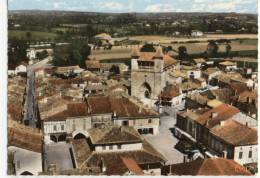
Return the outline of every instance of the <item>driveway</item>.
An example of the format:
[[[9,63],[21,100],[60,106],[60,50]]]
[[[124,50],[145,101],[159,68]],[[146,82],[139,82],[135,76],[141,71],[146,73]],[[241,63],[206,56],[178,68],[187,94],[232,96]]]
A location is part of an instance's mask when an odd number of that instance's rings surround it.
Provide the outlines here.
[[[183,154],[174,148],[178,141],[178,139],[173,136],[173,134],[170,129],[172,129],[176,122],[176,114],[177,110],[176,109],[168,108],[164,108],[162,109],[170,115],[168,116],[162,116],[161,119],[161,124],[159,128],[159,133],[156,135],[144,135],[148,142],[154,146],[167,160],[166,164],[173,164],[182,163],[183,161]]]
[[[54,143],[45,145],[45,160],[47,164],[46,167],[47,168],[49,164],[56,164],[57,171],[58,170],[69,170],[74,169],[70,152],[71,145],[69,143],[63,142],[57,142],[59,143]]]

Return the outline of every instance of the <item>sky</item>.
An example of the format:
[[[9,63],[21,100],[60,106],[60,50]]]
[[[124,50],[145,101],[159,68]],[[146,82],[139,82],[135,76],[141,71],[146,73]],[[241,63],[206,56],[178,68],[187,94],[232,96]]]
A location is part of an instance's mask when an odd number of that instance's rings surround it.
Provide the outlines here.
[[[8,10],[31,10],[35,9],[40,10],[60,10],[75,11],[98,12],[113,12],[117,13],[126,12],[226,12],[249,13],[257,13],[257,0],[8,0]]]

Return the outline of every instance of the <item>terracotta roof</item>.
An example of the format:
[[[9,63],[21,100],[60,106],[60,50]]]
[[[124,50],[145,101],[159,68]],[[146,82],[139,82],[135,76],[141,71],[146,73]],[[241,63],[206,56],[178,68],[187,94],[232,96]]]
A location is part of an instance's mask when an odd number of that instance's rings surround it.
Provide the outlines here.
[[[94,151],[90,152],[89,146],[86,141],[86,139],[82,139],[75,141],[74,139],[72,142],[72,146],[73,152],[76,157],[77,164],[79,169],[84,169],[84,167],[96,167],[100,165],[101,160],[103,160],[106,167],[108,167],[108,171],[112,172],[111,169],[116,168],[114,169],[119,169],[115,166],[118,166],[118,161],[114,161],[116,160],[120,160],[122,156],[123,157],[134,160],[138,165],[145,164],[160,163],[162,164],[166,162],[166,159],[147,142],[148,141],[143,140],[143,148],[139,150],[131,151],[120,151],[102,152],[98,152]]]
[[[153,58],[156,59],[156,58],[161,59],[165,58],[164,57],[163,50],[162,52],[162,47],[160,46],[158,47],[157,48],[155,54]]]
[[[244,91],[248,90],[247,86],[245,85],[247,84],[235,82],[231,82],[228,87],[233,91],[234,91],[234,92],[236,95],[239,94]]]
[[[229,61],[225,61],[218,64],[226,66],[231,66],[236,65],[236,63]]]
[[[43,138],[43,134],[38,129],[34,129],[30,127],[20,124],[17,122],[10,120],[8,120],[8,146],[14,146],[28,150],[37,152],[41,153],[42,151]]]
[[[212,108],[220,106],[220,105],[224,103],[218,100],[214,99],[209,101],[208,100],[207,105]]]
[[[61,67],[57,67],[56,72],[56,73],[61,74],[71,71],[82,69],[77,65],[75,66],[71,66]]]
[[[208,68],[204,71],[202,72],[205,74],[210,75],[215,73],[216,72],[220,71],[220,69],[216,67],[212,68]]]
[[[258,96],[257,91],[255,90],[251,91],[247,90],[245,91],[244,91],[239,94],[238,101],[241,102],[245,103],[248,102],[248,99],[254,100],[257,104]]]
[[[166,86],[163,90],[160,95],[160,97],[165,98],[171,99],[180,95],[179,90],[180,89],[176,86],[172,85],[167,85],[169,86]]]
[[[167,54],[163,54],[160,48],[162,47],[158,47],[157,51],[155,52],[140,52],[140,55],[139,60],[150,60],[150,61],[155,59],[156,58],[162,58],[164,61],[164,67],[166,67],[176,64],[178,61]]]
[[[140,55],[139,50],[136,48],[135,48],[132,50],[131,57],[139,57]]]
[[[106,170],[105,175],[120,175],[122,176],[125,175],[129,170],[132,174],[137,175],[144,175],[143,171],[142,170],[139,166],[133,159],[120,156],[115,159],[111,160],[107,166],[106,164]]]
[[[224,121],[221,125],[214,128],[210,131],[212,134],[230,144],[235,145],[233,146],[244,145],[255,145],[258,143],[258,139],[257,130],[246,126],[234,120],[226,120],[228,121]]]
[[[67,108],[66,110],[62,110],[59,112],[50,116],[47,117],[43,120],[47,121],[64,120],[71,118],[84,116],[88,116],[89,115],[87,106],[85,102],[81,102],[77,103],[69,103],[67,104]]]
[[[201,63],[205,63],[206,62],[205,59],[201,58],[197,58],[192,60],[197,64]]]
[[[211,94],[215,96],[217,100],[218,98],[218,100],[223,102],[225,103],[229,103],[230,101],[230,97],[231,99],[232,94],[231,90],[227,88],[219,88],[221,89],[210,90]]]
[[[244,167],[237,163],[233,160],[221,158],[213,158],[209,159],[198,159],[194,161],[172,165],[171,166],[171,174],[174,175],[190,175],[194,176],[198,175],[203,176],[222,176],[227,175],[225,176],[244,175],[253,175],[248,171],[244,168]]]
[[[100,61],[95,58],[89,60],[85,60],[85,65],[87,69],[97,69],[101,68],[101,66]]]
[[[114,127],[104,128],[96,128],[90,129],[88,130],[92,144],[100,144],[119,143],[131,143],[142,142],[141,136],[140,135],[134,128],[130,127],[122,127],[112,126]]]
[[[143,171],[142,170],[139,166],[133,159],[124,157],[121,157],[122,160],[125,165],[128,169],[130,171],[136,175],[144,175]]]
[[[147,109],[140,105],[138,105],[131,101],[127,98],[123,97],[107,96],[95,96],[93,97],[91,96],[87,98],[87,102],[88,106],[90,109],[90,113],[94,114],[98,114],[111,113],[116,112],[117,116],[122,117],[134,117],[143,116],[141,117],[150,116],[158,116],[158,113],[150,109]]]
[[[217,125],[222,121],[229,119],[236,114],[240,112],[237,108],[231,106],[226,104],[222,104],[204,113],[197,118],[196,121],[202,125],[206,126],[208,128],[212,128]],[[216,113],[216,116],[213,115]]]

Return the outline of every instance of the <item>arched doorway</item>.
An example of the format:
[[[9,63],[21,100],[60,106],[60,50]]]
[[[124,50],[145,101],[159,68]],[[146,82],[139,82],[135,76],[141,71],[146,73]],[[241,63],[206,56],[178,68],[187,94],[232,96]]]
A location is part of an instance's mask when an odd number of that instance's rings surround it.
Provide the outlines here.
[[[58,140],[56,136],[54,135],[50,135],[50,139],[55,142],[58,142]]]
[[[151,97],[151,89],[150,85],[146,82],[144,82],[140,88],[141,92],[143,92],[144,96],[144,98],[146,98],[150,99]]]
[[[85,138],[86,140],[86,136],[81,133],[76,134],[73,138],[76,139],[81,139]]]
[[[34,175],[32,173],[28,171],[25,171],[20,174],[21,175]]]
[[[58,137],[58,142],[62,141],[66,141],[66,134],[63,134]]]

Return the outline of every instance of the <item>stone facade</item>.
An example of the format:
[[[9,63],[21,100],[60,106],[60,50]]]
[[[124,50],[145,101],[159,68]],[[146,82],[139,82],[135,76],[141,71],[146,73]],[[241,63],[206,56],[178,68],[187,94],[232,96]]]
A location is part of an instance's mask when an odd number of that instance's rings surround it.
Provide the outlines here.
[[[163,57],[159,56],[162,55],[161,48],[159,47],[154,57],[153,56],[153,60],[150,60],[139,58],[139,56],[132,56],[131,65],[132,68],[131,73],[131,95],[136,97],[140,99],[146,99],[144,98],[153,99],[157,99],[158,96],[166,84],[166,76],[164,68],[164,62]],[[161,54],[157,55],[156,54],[160,53]]]

